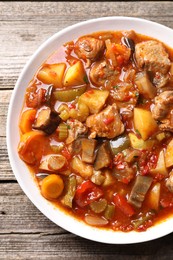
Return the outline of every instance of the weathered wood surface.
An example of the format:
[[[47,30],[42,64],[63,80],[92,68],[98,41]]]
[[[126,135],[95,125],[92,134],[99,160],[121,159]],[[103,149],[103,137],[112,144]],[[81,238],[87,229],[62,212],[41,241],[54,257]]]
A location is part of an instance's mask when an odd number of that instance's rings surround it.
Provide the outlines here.
[[[144,18],[155,21],[173,28],[173,2],[169,1],[163,2],[139,1],[137,2],[0,2],[0,145],[0,241],[0,260],[21,259],[64,259],[68,258],[75,259],[118,259],[122,260],[131,259],[173,259],[173,248],[172,244],[173,234],[154,241],[135,245],[105,245],[83,239],[67,232],[51,222],[37,210],[25,195],[17,183],[11,169],[8,159],[5,134],[7,110],[13,88],[21,70],[30,57],[40,44],[50,36],[61,29],[77,22],[102,16],[107,16],[120,15]]]

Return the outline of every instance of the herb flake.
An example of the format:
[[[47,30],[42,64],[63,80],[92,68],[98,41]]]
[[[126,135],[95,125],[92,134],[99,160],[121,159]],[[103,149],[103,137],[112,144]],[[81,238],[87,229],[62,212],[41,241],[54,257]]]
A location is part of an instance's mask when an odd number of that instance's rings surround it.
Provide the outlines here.
[[[136,134],[140,136],[141,138],[141,135],[138,129],[135,129]]]
[[[115,89],[118,89],[119,87],[120,86],[116,85],[112,87]]]
[[[139,96],[139,92],[136,92],[135,95],[138,99]]]
[[[84,81],[87,85],[89,82],[89,81],[87,76],[86,74],[83,78]]]

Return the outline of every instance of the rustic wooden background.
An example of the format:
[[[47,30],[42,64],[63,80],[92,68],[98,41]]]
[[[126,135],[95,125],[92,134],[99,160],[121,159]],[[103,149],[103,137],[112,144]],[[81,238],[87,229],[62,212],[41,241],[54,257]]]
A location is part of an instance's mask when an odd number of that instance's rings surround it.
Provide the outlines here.
[[[0,3],[0,145],[0,251],[0,259],[5,260],[16,259],[46,259],[46,260],[71,258],[72,259],[114,259],[123,260],[130,259],[134,260],[139,259],[143,260],[154,259],[173,259],[173,233],[165,237],[151,242],[133,245],[106,245],[86,240],[69,233],[54,224],[41,214],[29,200],[19,186],[14,176],[10,166],[7,153],[5,131],[8,106],[13,88],[21,70],[30,57],[40,44],[53,34],[65,27],[75,23],[81,21],[102,16],[114,16],[119,15],[126,16],[139,17],[155,21],[173,28],[173,2],[169,1],[163,2],[156,1],[120,2],[1,2]]]

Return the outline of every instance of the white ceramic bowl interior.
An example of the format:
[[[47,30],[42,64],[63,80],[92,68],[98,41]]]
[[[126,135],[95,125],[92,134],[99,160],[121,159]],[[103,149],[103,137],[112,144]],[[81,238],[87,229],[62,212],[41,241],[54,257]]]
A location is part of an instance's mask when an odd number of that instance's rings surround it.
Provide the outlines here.
[[[173,218],[171,218],[147,230],[147,231],[138,233],[133,231],[128,233],[116,232],[109,230],[103,230],[88,226],[82,222],[77,220],[58,209],[53,207],[51,203],[50,203],[41,196],[37,186],[25,164],[20,159],[17,152],[17,148],[19,140],[19,135],[18,122],[23,102],[25,91],[28,84],[41,64],[45,61],[45,59],[61,45],[71,40],[78,38],[79,36],[99,31],[112,30],[130,30],[132,29],[139,33],[150,36],[162,41],[168,45],[173,47],[173,30],[162,25],[149,21],[137,18],[123,17],[105,17],[103,18],[95,19],[79,23],[71,26],[55,34],[40,46],[25,66],[17,82],[12,95],[8,113],[7,124],[7,144],[10,162],[12,167],[12,169],[18,182],[25,193],[33,203],[45,216],[58,225],[68,231],[85,238],[100,242],[114,244],[122,244],[137,243],[152,240],[163,236],[173,231]]]

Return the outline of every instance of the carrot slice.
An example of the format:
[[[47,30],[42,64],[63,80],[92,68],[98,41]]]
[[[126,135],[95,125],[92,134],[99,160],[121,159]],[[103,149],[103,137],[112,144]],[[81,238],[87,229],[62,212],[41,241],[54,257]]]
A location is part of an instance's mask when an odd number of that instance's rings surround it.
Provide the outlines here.
[[[43,132],[39,131],[31,131],[22,135],[21,138],[18,148],[18,152],[21,159],[27,163],[30,164],[36,164],[37,160],[39,162],[41,158],[42,155],[43,145],[45,141],[45,137]]]
[[[62,179],[59,175],[53,174],[51,174],[43,179],[41,186],[41,191],[43,196],[47,199],[54,199],[58,198],[61,194],[64,188],[64,183]]]
[[[24,111],[21,116],[19,124],[19,127],[21,131],[23,134],[31,131],[32,129],[32,125],[35,119],[36,114],[36,110],[34,109],[31,109]]]

